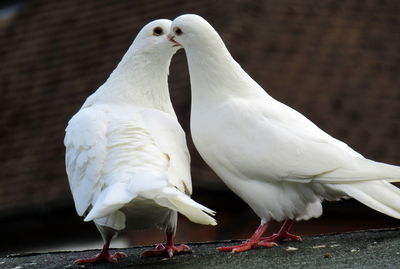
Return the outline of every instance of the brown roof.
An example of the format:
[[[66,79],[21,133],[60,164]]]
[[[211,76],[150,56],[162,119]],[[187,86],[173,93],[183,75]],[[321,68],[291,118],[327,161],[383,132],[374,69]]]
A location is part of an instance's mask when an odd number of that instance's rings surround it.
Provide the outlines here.
[[[24,9],[8,24],[0,29],[0,131],[0,212],[53,207],[62,204],[72,204],[64,168],[63,135],[68,119],[77,111],[87,96],[103,83],[127,49],[140,28],[149,21],[158,18],[173,18],[182,13],[196,13],[205,17],[220,33],[237,61],[274,97],[302,112],[324,130],[347,143],[367,157],[400,165],[400,16],[400,2],[395,0],[335,1],[298,1],[294,0],[272,1],[212,1],[208,0],[190,1],[169,1],[123,0],[117,1],[37,0],[28,2]],[[183,52],[178,52],[171,65],[171,96],[185,130],[189,132],[190,93],[186,61]],[[193,155],[193,178],[195,189],[220,188],[221,184],[199,158],[192,146]]]

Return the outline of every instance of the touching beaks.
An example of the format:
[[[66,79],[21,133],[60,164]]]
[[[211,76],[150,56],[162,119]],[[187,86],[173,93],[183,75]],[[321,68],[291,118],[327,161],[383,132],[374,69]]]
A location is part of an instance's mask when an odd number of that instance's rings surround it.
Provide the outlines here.
[[[167,37],[170,42],[174,43],[173,47],[175,47],[182,46],[180,43],[173,39],[176,37],[170,34],[168,34]]]

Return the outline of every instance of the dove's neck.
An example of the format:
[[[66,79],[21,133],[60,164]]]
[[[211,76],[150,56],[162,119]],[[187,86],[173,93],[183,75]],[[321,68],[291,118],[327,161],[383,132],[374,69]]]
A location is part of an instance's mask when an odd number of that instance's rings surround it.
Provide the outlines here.
[[[132,45],[118,65],[107,80],[92,96],[92,100],[87,99],[87,103],[112,103],[122,105],[133,105],[157,109],[168,113],[175,116],[170,98],[168,86],[168,75],[170,62],[172,57],[171,53],[161,53],[157,55],[149,53],[136,53]]]
[[[205,104],[210,105],[213,103],[218,104],[224,101],[228,98],[247,98],[261,95],[265,96],[265,92],[241,67],[232,57],[220,38],[207,43],[214,42],[214,44],[206,44],[209,46],[195,46],[186,50],[188,60],[188,64],[191,76],[190,76],[192,92],[192,109],[197,106],[201,109]]]

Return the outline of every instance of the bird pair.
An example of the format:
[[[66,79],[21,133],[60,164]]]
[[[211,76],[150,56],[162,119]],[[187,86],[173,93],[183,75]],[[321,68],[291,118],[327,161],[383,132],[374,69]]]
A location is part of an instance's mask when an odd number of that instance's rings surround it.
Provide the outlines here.
[[[104,240],[103,251],[94,258],[78,260],[77,263],[105,261],[114,262],[126,254],[120,253],[110,255],[108,250],[111,238],[126,227],[140,229],[157,225],[167,232],[167,244],[159,244],[154,250],[145,251],[143,255],[173,254],[190,250],[186,245],[174,246],[173,239],[176,229],[178,212],[194,222],[207,225],[217,225],[212,216],[215,212],[191,199],[192,187],[190,173],[190,159],[184,132],[178,122],[170,100],[167,80],[170,61],[174,53],[183,46],[185,50],[189,67],[192,95],[191,118],[191,132],[194,143],[201,156],[231,190],[244,200],[261,219],[261,224],[250,239],[237,246],[219,248],[220,251],[242,252],[260,246],[271,247],[284,237],[300,241],[300,237],[290,234],[289,230],[294,221],[319,217],[322,213],[321,201],[352,197],[376,210],[396,218],[400,218],[400,191],[388,182],[400,182],[400,167],[367,160],[342,142],[328,135],[301,114],[269,96],[240,66],[232,57],[218,34],[206,20],[196,15],[181,15],[173,21],[157,20],[149,23],[141,30],[119,64],[104,84],[88,98],[79,111],[69,122],[65,137],[67,174],[78,214],[85,217],[85,221],[94,221]],[[261,237],[272,220],[285,221],[280,231],[269,237]]]

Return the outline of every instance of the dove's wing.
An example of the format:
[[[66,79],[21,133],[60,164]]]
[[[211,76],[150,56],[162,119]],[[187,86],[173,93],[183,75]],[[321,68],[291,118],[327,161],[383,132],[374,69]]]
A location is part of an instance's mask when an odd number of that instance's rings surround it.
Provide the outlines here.
[[[140,112],[143,118],[143,122],[147,130],[152,133],[153,138],[159,147],[167,156],[169,160],[168,175],[169,182],[183,192],[190,194],[192,193],[192,186],[190,170],[190,155],[187,146],[185,133],[175,117],[161,111],[152,109],[147,109]]]
[[[69,123],[66,132],[65,144],[67,148],[66,163],[69,180],[76,207],[79,215],[87,215],[85,221],[111,216],[103,222],[112,227],[123,229],[125,217],[118,210],[138,196],[142,199],[150,199],[158,204],[180,212],[193,221],[205,224],[215,224],[215,220],[206,214],[214,214],[214,212],[190,199],[185,193],[191,191],[189,163],[189,158],[185,141],[185,136],[176,119],[168,114],[157,110],[147,109],[135,109],[105,105],[96,105],[82,110],[73,117]]]
[[[100,180],[105,159],[107,155],[107,115],[103,110],[92,107],[81,110],[70,120],[66,129],[66,133],[64,141],[66,148],[66,169],[68,176],[70,186],[77,211],[80,216],[84,215],[91,203],[95,194],[99,192],[103,184]]]
[[[123,204],[122,200],[128,202],[135,197],[127,193],[123,194],[123,188],[116,188],[117,184],[123,182],[128,182],[133,178],[137,179],[146,178],[146,184],[136,184],[134,194],[149,189],[168,185],[167,172],[169,165],[169,157],[172,153],[162,151],[155,141],[151,133],[146,129],[140,116],[136,113],[137,120],[132,119],[135,111],[124,111],[119,108],[103,105],[99,105],[86,108],[78,112],[70,121],[66,130],[65,144],[66,148],[66,164],[68,177],[78,214],[83,215],[88,208],[96,203],[99,196],[107,188],[111,186],[115,187],[114,197],[121,200],[119,204]],[[114,200],[112,203],[118,204]]]
[[[280,107],[277,111],[280,115],[278,120],[273,123],[281,132],[294,137],[291,144],[289,140],[285,142],[286,146],[295,148],[297,154],[296,158],[289,158],[289,166],[290,170],[286,176],[289,179],[299,179],[310,178],[313,182],[334,183],[345,183],[359,181],[381,180],[398,181],[400,178],[400,171],[399,167],[369,160],[365,158],[360,154],[341,141],[334,138],[323,131],[299,112],[279,102],[276,105]]]
[[[248,119],[244,119],[240,122],[246,122],[243,127],[253,132],[252,141],[245,145],[251,148],[257,159],[250,156],[246,158],[254,163],[249,165],[245,172],[250,178],[303,182],[343,183],[357,181],[364,181],[382,179],[397,181],[400,177],[400,171],[398,167],[372,161],[365,158],[344,143],[330,136],[301,114],[293,109],[279,102],[269,102],[266,105],[265,101],[253,100],[246,105],[248,113],[241,113]],[[243,150],[244,155],[251,152],[247,150]],[[265,164],[270,165],[266,170]],[[242,108],[244,103],[239,104]]]

